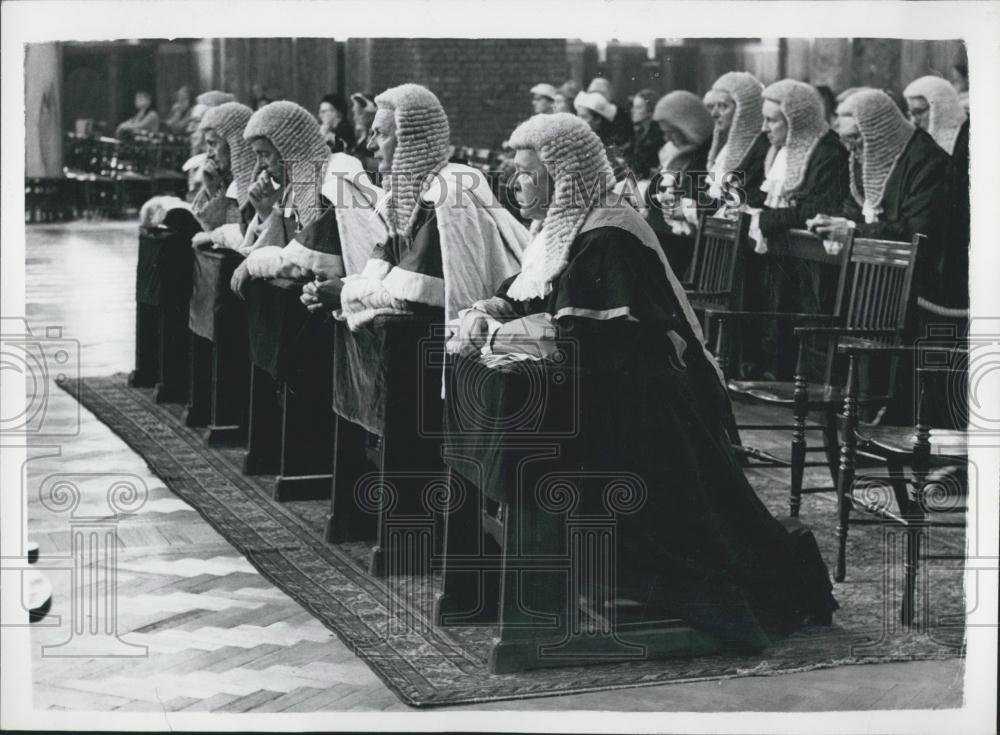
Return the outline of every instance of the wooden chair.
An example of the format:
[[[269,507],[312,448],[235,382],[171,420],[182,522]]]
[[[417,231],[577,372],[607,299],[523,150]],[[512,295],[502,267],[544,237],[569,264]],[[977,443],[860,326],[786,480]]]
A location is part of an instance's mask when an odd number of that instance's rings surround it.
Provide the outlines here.
[[[737,314],[731,307],[719,321],[724,324],[726,318],[740,319],[771,320],[787,328],[804,323],[836,319],[841,312],[849,264],[849,248],[845,247],[839,254],[828,253],[819,237],[805,230],[790,230],[784,238],[774,238],[769,242],[767,255],[776,268],[800,277],[807,270],[820,281],[832,282],[834,293],[827,296],[818,294],[812,309],[792,312],[748,312]],[[789,462],[759,448],[743,446],[739,430],[775,431],[793,431],[794,424],[735,424],[735,418],[729,432],[730,438],[747,467],[790,467]],[[811,342],[803,342],[799,347],[811,373],[815,374],[812,363],[817,362],[822,365],[818,371],[821,378],[825,376],[828,351],[823,343],[817,351]],[[727,376],[736,350],[727,348],[721,324],[716,336],[715,351],[722,369]],[[734,380],[729,381],[731,391],[736,399],[755,400],[742,395],[742,387],[760,383]],[[825,462],[806,462],[805,467],[836,466],[833,458]],[[826,427],[822,424],[808,424],[806,431],[823,431]],[[718,312],[712,309],[712,317],[718,316]]]
[[[740,297],[740,275],[746,258],[750,216],[742,213],[735,219],[710,216],[703,212],[700,218],[693,254],[683,285],[689,300],[696,312],[703,313],[719,309],[730,310],[737,308]],[[702,325],[707,340],[710,324],[702,317]]]
[[[157,146],[155,139],[140,134],[123,139],[120,143],[114,174],[123,208],[138,208],[148,199],[157,193],[153,177]]]
[[[72,205],[68,198],[68,180],[63,178],[37,177],[25,177],[25,221],[29,223],[37,223],[71,220],[71,209]]]
[[[837,412],[842,405],[844,384],[836,350],[838,342],[863,344],[898,343],[903,339],[913,300],[912,285],[918,249],[924,237],[917,234],[910,243],[858,238],[850,238],[843,254],[846,259],[838,287],[837,313],[831,315],[800,313],[711,310],[707,318],[719,320],[716,347],[724,373],[726,369],[725,337],[727,325],[754,320],[785,320],[796,324],[794,331],[799,346],[794,381],[728,381],[729,394],[739,399],[793,410],[793,425],[760,425],[751,428],[771,430],[792,429],[790,460],[785,460],[760,449],[738,446],[738,451],[771,466],[790,467],[790,516],[798,517],[802,493],[835,492],[839,466]],[[810,385],[804,373],[804,339],[811,336],[825,341],[827,358],[822,383]],[[834,485],[803,488],[805,467],[823,466],[823,462],[806,462],[806,455],[812,452],[824,452]],[[887,394],[864,398],[865,406],[886,405],[896,385],[891,379]],[[823,446],[806,446],[806,431],[819,430],[823,436]],[[823,421],[819,424],[808,424],[810,412],[822,413]]]
[[[921,554],[921,541],[929,527],[965,527],[964,521],[936,520],[938,515],[965,513],[968,506],[960,501],[967,497],[968,485],[952,474],[952,482],[928,481],[932,467],[953,466],[968,469],[968,442],[966,430],[931,428],[927,408],[933,376],[943,375],[962,377],[963,359],[967,367],[968,349],[924,343],[913,348],[850,344],[838,348],[850,359],[844,407],[845,423],[838,484],[838,549],[835,579],[843,582],[846,570],[846,543],[849,524],[895,525],[903,529],[905,541],[904,590],[899,622],[911,626],[915,616],[914,593],[919,562],[928,559],[963,559],[963,555]],[[916,356],[916,426],[866,426],[859,420],[859,375],[861,362],[874,356],[906,354]],[[856,471],[858,455],[879,458],[889,469],[888,483],[896,502],[895,512],[878,492],[867,498],[864,490],[872,487]],[[851,521],[851,511],[863,512],[867,517]],[[908,478],[903,471],[908,466],[912,471]],[[884,487],[886,482],[877,482],[875,487]]]
[[[188,177],[182,170],[183,165],[190,156],[190,143],[186,138],[177,136],[163,135],[157,142],[156,153],[152,170],[152,175],[154,190],[157,194],[169,194],[183,198],[187,192],[188,182]]]
[[[116,174],[120,145],[120,140],[106,137],[79,136],[71,133],[67,135],[67,156],[63,171],[66,178],[75,183],[79,196],[75,206],[76,210],[88,217],[109,216],[116,215],[120,210],[120,194]]]

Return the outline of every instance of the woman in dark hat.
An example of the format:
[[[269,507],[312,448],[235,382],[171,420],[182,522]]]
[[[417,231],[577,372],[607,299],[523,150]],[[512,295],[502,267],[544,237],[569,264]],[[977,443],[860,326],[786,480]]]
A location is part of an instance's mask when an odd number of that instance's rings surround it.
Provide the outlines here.
[[[354,129],[350,122],[347,112],[347,104],[343,96],[338,93],[332,93],[324,97],[319,105],[318,117],[320,125],[320,130],[326,144],[333,153],[344,152],[354,147],[356,141]]]

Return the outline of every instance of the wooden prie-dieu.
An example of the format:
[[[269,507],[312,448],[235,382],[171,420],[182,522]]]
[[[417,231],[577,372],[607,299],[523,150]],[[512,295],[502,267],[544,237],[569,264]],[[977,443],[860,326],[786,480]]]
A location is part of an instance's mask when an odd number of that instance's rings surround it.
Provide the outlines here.
[[[333,418],[331,411],[330,384],[333,346],[330,316],[323,313],[310,313],[300,301],[303,282],[280,278],[271,280],[257,279],[250,281],[245,290],[250,359],[250,399],[249,422],[244,471],[251,475],[276,475],[274,495],[277,501],[327,498],[331,479]]]
[[[588,372],[575,361],[571,343],[543,361],[452,358],[447,383],[444,456],[450,472],[444,512],[445,544],[442,554],[443,587],[435,608],[438,625],[499,624],[500,632],[490,654],[490,669],[497,674],[534,668],[703,654],[717,649],[713,639],[668,616],[645,613],[639,616],[620,605],[615,558],[617,516],[635,511],[643,502],[643,479],[626,472],[607,473],[588,470],[588,446],[603,429],[587,419]]]
[[[135,368],[129,377],[129,384],[135,387],[156,387],[156,401],[163,403],[186,403],[188,396],[188,360],[190,345],[188,329],[188,313],[192,282],[192,237],[202,229],[194,217],[187,209],[178,208],[168,211],[160,225],[140,227],[135,293],[136,307],[136,337]]]
[[[334,477],[326,537],[332,543],[374,539],[368,570],[375,575],[426,574],[441,545],[440,499],[446,486],[440,447],[442,432],[443,313],[437,309],[427,309],[415,314],[382,315],[354,332],[343,322],[336,322],[333,379],[333,410],[336,415]]]
[[[245,442],[247,432],[249,388],[249,360],[245,303],[231,291],[230,282],[234,272],[244,258],[234,251],[201,247],[195,249],[192,293],[189,314],[189,326],[191,333],[190,383],[188,407],[185,419],[190,427],[208,427],[206,439],[210,445]]]

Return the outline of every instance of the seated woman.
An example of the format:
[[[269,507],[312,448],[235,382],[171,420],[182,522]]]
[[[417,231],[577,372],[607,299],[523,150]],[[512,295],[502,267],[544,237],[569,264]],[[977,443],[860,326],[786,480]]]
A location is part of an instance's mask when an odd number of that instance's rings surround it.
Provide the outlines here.
[[[618,107],[603,94],[595,91],[579,92],[574,101],[575,111],[597,135],[605,147],[606,155],[612,163],[616,181],[624,180],[628,172],[627,164],[622,154],[627,141],[623,142],[615,125],[618,115]]]
[[[152,96],[146,91],[137,91],[134,99],[136,114],[118,125],[115,132],[116,137],[132,136],[138,133],[155,133],[159,132],[160,122],[159,116],[153,105]]]
[[[587,395],[588,427],[599,432],[588,437],[587,471],[636,473],[649,491],[640,512],[617,516],[618,598],[638,600],[715,636],[725,645],[746,650],[765,648],[776,637],[806,623],[829,623],[836,604],[826,569],[811,533],[798,524],[789,529],[769,514],[745,478],[723,427],[729,400],[714,359],[705,348],[698,322],[652,231],[632,207],[611,204],[612,174],[600,141],[582,120],[566,113],[534,117],[519,126],[511,138],[519,174],[519,199],[535,233],[520,273],[503,284],[496,297],[475,304],[465,313],[449,349],[467,354],[520,352],[543,358],[555,350],[554,338],[575,340],[582,367],[589,369]],[[539,337],[526,344],[525,334]]]
[[[187,86],[181,86],[175,94],[175,101],[164,124],[170,134],[179,136],[185,134],[191,119],[192,101],[191,97],[192,93],[191,88]]]
[[[632,98],[631,116],[633,127],[633,137],[625,153],[625,159],[632,174],[640,181],[650,179],[658,168],[658,152],[664,144],[664,136],[661,127],[656,124],[653,116],[658,97],[651,89],[641,89]]]
[[[354,128],[348,117],[347,104],[342,95],[338,93],[331,93],[322,99],[317,116],[320,124],[320,130],[326,144],[332,153],[347,152],[354,147],[356,142]]]

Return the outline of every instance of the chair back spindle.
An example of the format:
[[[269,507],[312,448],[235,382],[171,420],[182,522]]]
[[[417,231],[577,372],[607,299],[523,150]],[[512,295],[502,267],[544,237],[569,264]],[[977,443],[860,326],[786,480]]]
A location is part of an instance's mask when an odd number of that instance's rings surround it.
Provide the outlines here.
[[[686,279],[693,285],[692,294],[701,304],[730,308],[736,303],[735,298],[740,286],[739,278],[746,255],[750,216],[742,212],[736,219],[701,215],[690,270],[690,278]]]

